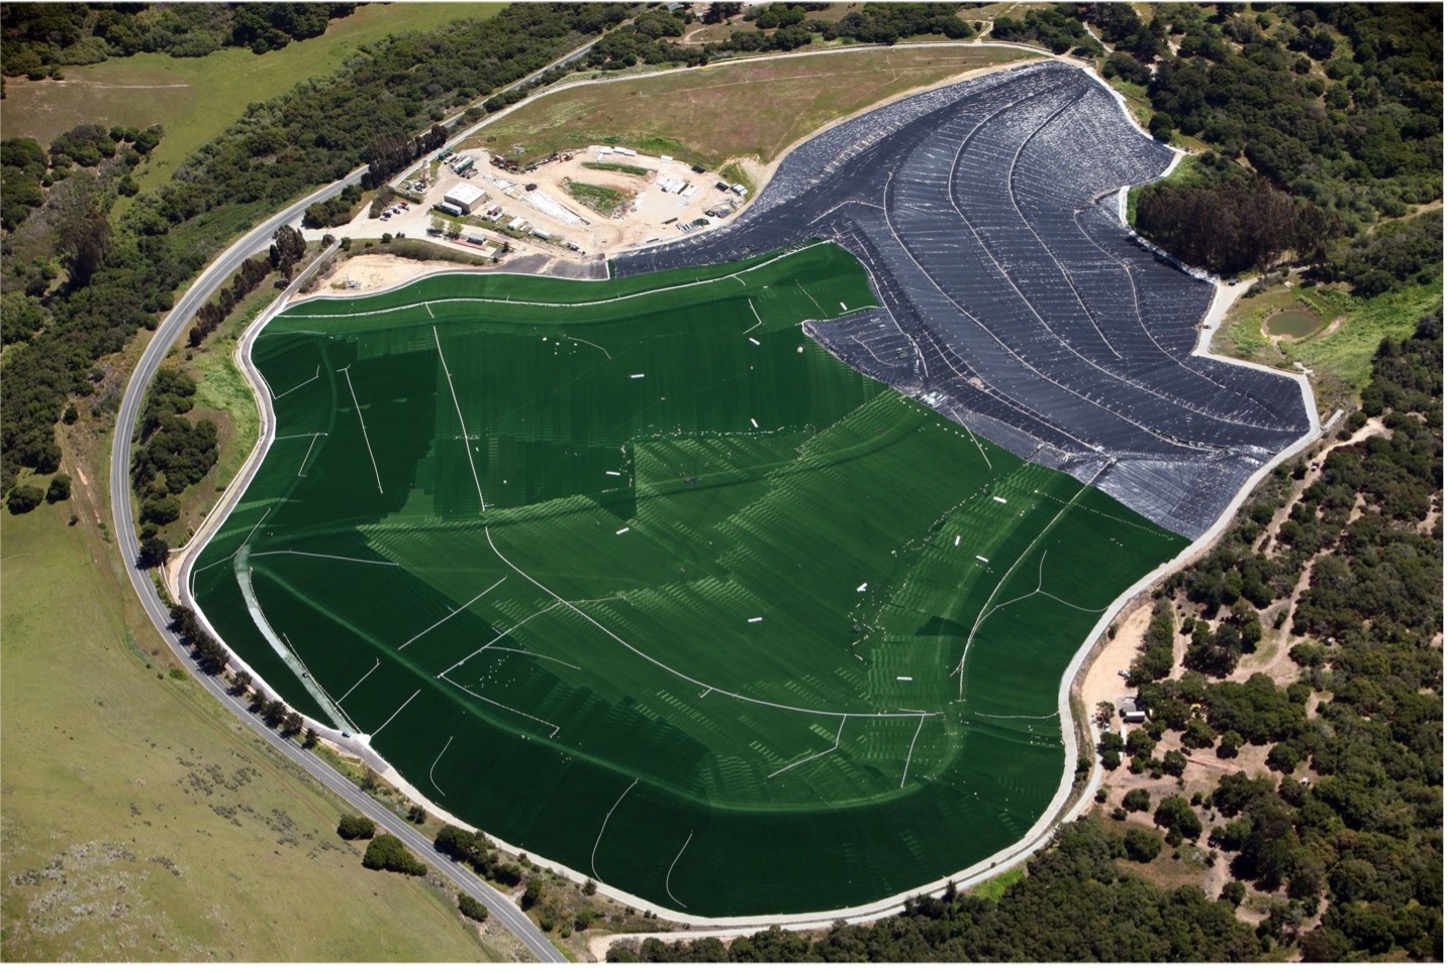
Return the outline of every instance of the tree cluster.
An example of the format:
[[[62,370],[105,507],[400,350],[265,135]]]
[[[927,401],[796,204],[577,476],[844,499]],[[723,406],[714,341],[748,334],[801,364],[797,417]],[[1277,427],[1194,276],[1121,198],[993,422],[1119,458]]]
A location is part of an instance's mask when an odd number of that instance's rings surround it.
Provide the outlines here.
[[[362,189],[376,189],[413,161],[442,147],[448,139],[448,129],[435,122],[427,132],[410,138],[394,135],[380,137],[368,146],[365,157],[369,164],[368,170],[362,180]]]
[[[142,522],[163,525],[178,518],[180,509],[177,496],[208,473],[217,460],[217,429],[213,422],[203,419],[194,425],[183,416],[193,405],[196,388],[194,380],[182,372],[163,368],[158,374],[140,416],[140,446],[133,457],[132,482],[142,501]]]
[[[1182,38],[1176,54],[1158,48],[1147,92],[1154,110],[1163,117],[1159,134],[1168,137],[1173,130],[1203,139],[1230,162],[1247,165],[1276,192],[1290,196],[1296,209],[1238,179],[1211,193],[1174,191],[1164,186],[1143,193],[1142,204],[1152,195],[1157,238],[1177,256],[1205,266],[1244,267],[1288,248],[1316,263],[1321,255],[1288,232],[1276,244],[1266,227],[1245,228],[1256,221],[1246,205],[1231,205],[1243,192],[1294,224],[1318,210],[1326,214],[1322,243],[1343,235],[1351,237],[1375,219],[1406,215],[1408,206],[1441,198],[1442,22],[1435,9],[1416,4],[1333,4],[1273,5],[1254,12],[1219,4],[1215,13],[1195,4],[1161,6],[1152,23]],[[1212,241],[1191,250],[1192,234],[1182,229],[1191,219],[1206,219]],[[1230,205],[1232,218],[1213,218],[1210,209]],[[1130,5],[1103,4],[1125,19]]]
[[[1326,262],[1322,270],[1323,280],[1349,282],[1355,295],[1371,297],[1408,282],[1427,284],[1441,273],[1443,258],[1443,238],[1444,230],[1442,209],[1426,212],[1409,219],[1384,223],[1344,245],[1339,245]]]
[[[7,232],[13,231],[36,209],[42,206],[46,200],[42,181],[47,178],[48,157],[37,141],[32,138],[7,138],[0,142],[0,228]],[[4,343],[11,343],[7,337]]]
[[[1091,817],[1061,826],[1050,845],[1030,860],[1028,877],[1010,886],[998,902],[979,895],[946,894],[909,900],[902,914],[861,926],[840,923],[814,938],[776,928],[735,939],[727,948],[715,938],[665,943],[656,939],[612,945],[608,961],[690,962],[879,961],[897,962],[1014,961],[1062,962],[1155,961],[1235,961],[1261,959],[1265,950],[1250,926],[1236,919],[1230,904],[1207,900],[1198,887],[1163,889],[1129,873],[1116,862],[1131,854],[1146,855],[1156,834],[1132,838],[1132,848]]]
[[[1170,601],[1161,598],[1153,605],[1152,616],[1145,633],[1141,652],[1133,661],[1129,669],[1128,684],[1133,686],[1165,677],[1170,673],[1173,662],[1173,653],[1175,618]]]
[[[351,221],[362,195],[362,188],[358,185],[350,185],[337,195],[329,199],[309,205],[304,212],[302,223],[305,228],[325,228],[345,225]]]
[[[324,32],[330,19],[346,16],[354,11],[356,3],[283,3],[183,4],[8,4],[0,16],[0,58],[6,75],[28,74],[32,79],[61,76],[61,65],[87,64],[143,52],[163,52],[175,57],[203,56],[224,47],[246,47],[259,54],[286,46],[291,40],[315,37]]]
[[[1181,731],[1182,750],[1216,744],[1219,758],[1234,758],[1245,745],[1264,747],[1270,776],[1223,776],[1204,806],[1222,817],[1208,837],[1239,880],[1281,896],[1258,932],[1283,944],[1295,942],[1308,961],[1379,958],[1442,961],[1442,834],[1443,708],[1442,695],[1442,528],[1436,517],[1442,497],[1442,311],[1424,318],[1411,338],[1381,342],[1370,381],[1344,435],[1379,417],[1391,434],[1333,448],[1275,536],[1265,530],[1305,467],[1275,476],[1246,508],[1214,551],[1167,584],[1184,594],[1201,615],[1189,621],[1195,641],[1214,642],[1222,628],[1238,624],[1243,631],[1287,597],[1305,571],[1309,581],[1292,616],[1292,658],[1301,668],[1297,681],[1282,689],[1260,672],[1241,682],[1215,680],[1223,671],[1189,671],[1178,680],[1156,680],[1138,688],[1152,719],[1115,748],[1154,745],[1167,730]],[[1189,838],[1191,804],[1163,804],[1154,816],[1159,826]],[[1304,932],[1300,929],[1320,913],[1320,923]],[[1143,808],[1130,792],[1131,809]]]
[[[1332,216],[1310,202],[1277,189],[1266,180],[1214,156],[1204,169],[1217,174],[1204,185],[1184,185],[1169,181],[1147,186],[1137,201],[1136,224],[1141,233],[1187,263],[1225,275],[1251,269],[1266,270],[1290,250],[1303,257],[1320,261],[1336,226]],[[1169,115],[1153,117],[1153,133],[1173,125]]]
[[[336,831],[339,837],[345,840],[371,839],[375,836],[376,830],[375,825],[371,819],[365,816],[345,814],[340,817]]]
[[[466,865],[484,878],[509,886],[515,886],[522,882],[522,871],[514,864],[502,862],[499,855],[489,840],[480,833],[466,830],[449,824],[442,827],[434,840],[434,849],[458,862]]]
[[[273,267],[266,259],[250,258],[243,262],[229,285],[220,289],[215,299],[203,305],[198,311],[193,325],[188,334],[188,346],[197,347],[212,333],[240,302],[256,288],[269,274]]]
[[[468,894],[460,891],[457,896],[457,902],[460,913],[469,919],[479,923],[485,922],[489,916],[489,912],[486,906],[475,898]]]
[[[428,870],[427,865],[419,860],[396,836],[388,833],[382,833],[371,839],[362,861],[364,867],[375,870],[383,870],[416,876],[425,876]]]
[[[193,658],[197,660],[202,672],[212,676],[221,675],[229,660],[228,652],[203,627],[192,609],[180,604],[173,604],[170,609],[172,621],[171,629],[180,635],[183,643],[191,645]]]
[[[732,54],[795,50],[819,39],[825,41],[843,40],[861,43],[890,44],[913,37],[940,36],[963,40],[975,36],[975,28],[957,15],[961,5],[946,3],[868,3],[836,22],[810,18],[809,14],[824,8],[826,3],[775,3],[745,12],[743,20],[752,21],[755,29],[733,31],[727,40],[700,45],[683,45],[668,39],[683,34],[686,16],[654,9],[605,37],[589,54],[589,65],[608,70],[619,70],[639,64],[699,66]],[[711,11],[705,22],[722,22],[729,17]]]
[[[1054,7],[1026,10],[1020,19],[1004,16],[995,19],[990,35],[993,39],[1023,43],[1036,43],[1059,55],[1078,48],[1090,52],[1100,51],[1100,44],[1086,31],[1078,12],[1073,4],[1059,4]]]

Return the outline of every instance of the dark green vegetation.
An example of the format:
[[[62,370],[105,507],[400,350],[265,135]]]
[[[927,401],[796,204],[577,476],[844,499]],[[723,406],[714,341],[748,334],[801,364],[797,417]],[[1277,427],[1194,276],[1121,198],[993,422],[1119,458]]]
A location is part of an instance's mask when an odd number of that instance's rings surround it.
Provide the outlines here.
[[[375,825],[372,820],[364,816],[344,814],[341,817],[336,830],[338,836],[344,840],[372,839],[375,834]]]
[[[588,183],[565,180],[564,186],[570,195],[595,211],[605,214],[611,213],[630,198],[626,193],[612,188]]]
[[[142,539],[151,537],[157,528],[174,521],[180,516],[180,493],[203,478],[217,460],[217,429],[213,422],[204,419],[194,424],[183,416],[194,404],[196,384],[189,376],[179,371],[164,369],[158,372],[142,411],[138,431],[140,444],[133,457],[132,482],[141,504]],[[143,524],[151,524],[149,533]]]
[[[334,706],[440,805],[515,844],[663,904],[710,913],[797,911],[878,899],[928,882],[1019,840],[1056,792],[1064,769],[1056,704],[1059,675],[1100,612],[1123,588],[1185,545],[1077,481],[1017,459],[849,369],[798,333],[797,323],[873,304],[860,264],[834,246],[736,264],[591,284],[501,275],[431,278],[377,297],[319,300],[288,309],[258,337],[254,357],[277,403],[277,438],[240,503],[197,562],[194,592],[218,632],[295,705],[320,716]],[[454,849],[497,879],[485,845]],[[496,798],[497,791],[550,793],[548,800]]]
[[[1158,58],[1145,92],[1155,112],[1153,132],[1164,138],[1174,131],[1206,141],[1218,159],[1202,171],[1212,176],[1208,185],[1191,188],[1162,184],[1143,191],[1138,210],[1138,228],[1184,259],[1223,272],[1268,266],[1287,251],[1322,267],[1325,278],[1353,278],[1342,244],[1382,217],[1396,217],[1442,196],[1442,16],[1436,4],[1330,4],[1205,5],[1163,5],[1144,31],[1154,40],[1131,50],[1138,59]],[[1441,262],[1441,240],[1435,255],[1430,248],[1400,270],[1399,281]],[[1105,5],[1118,20],[1134,17],[1129,5]],[[1165,49],[1165,39],[1181,40],[1175,56]],[[1193,213],[1202,219],[1186,231]]]
[[[1040,44],[1056,54],[1063,54],[1073,50],[1089,55],[1101,53],[1102,47],[1087,30],[1075,6],[1064,4],[1040,9],[1026,9],[1017,19],[1008,15],[995,18],[990,34],[991,38],[1003,41]],[[1136,61],[1124,52],[1121,56],[1135,66]]]
[[[749,9],[742,17],[754,27],[731,32],[727,40],[699,45],[680,44],[669,39],[680,37],[694,20],[692,11],[649,10],[607,36],[588,54],[589,64],[607,70],[621,70],[638,64],[699,66],[735,54],[791,51],[818,41],[843,41],[886,45],[910,38],[941,37],[959,40],[973,37],[977,31],[958,15],[960,3],[868,3],[835,22],[808,16],[827,7],[829,3],[776,3]],[[715,4],[726,10],[713,12],[716,20],[723,14],[738,15],[737,5]]]
[[[1165,586],[1183,592],[1193,611],[1186,675],[1169,681],[1154,659],[1173,612],[1165,599],[1158,604],[1145,651],[1131,670],[1153,719],[1126,739],[1136,772],[1168,770],[1167,759],[1215,745],[1218,758],[1233,759],[1248,744],[1265,751],[1269,774],[1253,778],[1241,772],[1221,778],[1201,811],[1216,811],[1210,841],[1229,858],[1233,875],[1274,896],[1271,932],[1311,961],[1350,958],[1442,959],[1442,649],[1436,642],[1442,629],[1442,314],[1433,314],[1406,341],[1384,340],[1359,412],[1350,417],[1344,439],[1373,419],[1386,431],[1328,451],[1317,478],[1293,501],[1291,484],[1310,472],[1303,466],[1269,480],[1214,551]],[[1241,682],[1224,680],[1264,634],[1283,645],[1282,625],[1290,625],[1296,680],[1283,688],[1261,672]],[[1163,801],[1155,816],[1170,840],[1191,839],[1204,825],[1192,806]],[[1177,732],[1181,747],[1156,755],[1165,735]],[[1292,607],[1290,597],[1304,573],[1311,579]],[[1268,528],[1286,501],[1291,509],[1274,531]]]
[[[650,170],[644,167],[619,163],[583,162],[583,168],[605,171],[611,171],[634,175],[644,176],[648,175]]]
[[[466,918],[480,923],[485,922],[489,916],[488,908],[474,897],[460,891],[457,896],[458,909]]]
[[[1167,180],[1141,190],[1135,206],[1137,229],[1179,258],[1219,273],[1266,269],[1288,255],[1311,265],[1322,280],[1347,280],[1365,297],[1422,274],[1433,275],[1441,263],[1441,226],[1415,235],[1413,242],[1364,243],[1362,234],[1378,220],[1402,216],[1442,196],[1442,16],[1435,4],[1087,4],[1064,3],[995,20],[992,38],[1041,43],[1055,52],[1095,58],[1103,75],[1150,105],[1149,130],[1162,141],[1179,136],[1209,148],[1193,180]],[[1085,33],[1084,23],[1094,27],[1111,52]]]
[[[381,833],[370,840],[361,864],[368,869],[389,871],[415,876],[426,876],[428,869],[396,836],[388,833]]]
[[[172,306],[174,293],[236,233],[313,186],[336,179],[361,163],[383,159],[446,111],[523,77],[626,15],[627,7],[594,4],[517,4],[486,21],[464,21],[430,33],[405,35],[373,44],[329,83],[308,84],[267,102],[251,105],[240,122],[188,160],[176,178],[155,193],[136,195],[122,217],[110,216],[117,194],[124,192],[127,167],[151,135],[107,132],[119,162],[104,159],[105,145],[87,136],[101,160],[55,184],[46,195],[55,217],[23,219],[6,239],[0,265],[6,284],[6,336],[24,343],[6,352],[0,402],[6,419],[0,434],[0,490],[8,491],[22,468],[44,468],[55,451],[53,427],[69,401],[85,402],[98,416],[115,407],[114,393],[93,394],[107,372],[101,361],[121,349],[139,329],[155,327],[156,314]],[[39,161],[28,147],[4,171],[6,201],[12,172],[33,197]],[[52,160],[41,182],[76,162],[70,146]]]
[[[774,928],[724,945],[714,937],[666,944],[656,939],[615,944],[608,953],[608,961],[708,962],[859,961],[940,962],[962,961],[1153,962],[1182,961],[1219,962],[1263,959],[1264,951],[1249,925],[1237,921],[1229,904],[1207,900],[1198,888],[1165,890],[1127,872],[1115,862],[1129,855],[1127,841],[1109,834],[1096,820],[1090,818],[1064,825],[1049,847],[1031,859],[1027,877],[1009,886],[997,902],[983,895],[948,892],[943,899],[921,898],[908,902],[902,914],[867,925],[840,925],[823,934],[807,936]]]
[[[330,19],[347,16],[356,8],[356,3],[321,3],[152,4],[8,3],[0,19],[0,55],[6,76],[27,74],[33,79],[62,76],[61,66],[87,64],[144,51],[167,53],[174,57],[200,57],[227,46],[246,47],[259,54],[286,46],[290,41],[320,36]]]

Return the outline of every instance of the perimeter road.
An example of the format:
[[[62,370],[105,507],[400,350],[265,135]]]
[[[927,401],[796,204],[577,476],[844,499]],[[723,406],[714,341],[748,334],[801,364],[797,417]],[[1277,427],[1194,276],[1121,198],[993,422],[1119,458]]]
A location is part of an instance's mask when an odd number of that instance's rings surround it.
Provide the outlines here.
[[[109,481],[112,528],[128,577],[150,619],[181,662],[219,702],[335,794],[400,838],[413,850],[462,889],[485,901],[498,920],[521,940],[538,960],[563,963],[568,959],[519,909],[513,901],[437,852],[426,839],[314,753],[280,739],[213,678],[203,674],[169,627],[172,618],[157,592],[149,570],[139,567],[139,542],[134,530],[129,475],[134,431],[145,391],[168,351],[210,294],[224,284],[246,258],[268,246],[276,230],[299,219],[307,207],[341,193],[348,185],[359,184],[367,169],[363,165],[337,181],[313,192],[265,220],[222,252],[195,280],[158,327],[141,356],[127,384],[119,407],[112,443]],[[591,41],[505,89],[521,86],[558,65],[583,56],[597,41]]]

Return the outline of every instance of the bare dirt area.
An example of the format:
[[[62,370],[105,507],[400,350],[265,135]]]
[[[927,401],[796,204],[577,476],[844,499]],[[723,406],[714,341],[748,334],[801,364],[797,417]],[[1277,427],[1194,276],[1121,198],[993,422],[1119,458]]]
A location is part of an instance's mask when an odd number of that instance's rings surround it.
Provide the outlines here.
[[[1109,701],[1115,706],[1124,695],[1132,694],[1119,672],[1128,669],[1137,652],[1151,618],[1152,601],[1148,598],[1128,607],[1118,618],[1116,636],[1108,640],[1092,660],[1084,667],[1078,690],[1088,717],[1094,716],[1095,706],[1102,701]]]
[[[421,261],[406,259],[384,253],[364,253],[338,263],[320,279],[314,294],[298,295],[297,300],[320,292],[324,294],[343,289],[364,292],[385,289],[408,281],[422,274],[441,271],[467,272],[476,268],[442,260]]]
[[[366,207],[348,225],[327,230],[304,230],[308,239],[328,233],[351,238],[380,238],[384,233],[411,238],[429,238],[443,245],[511,263],[521,256],[542,255],[563,263],[588,264],[621,249],[701,230],[731,218],[745,198],[716,174],[695,172],[688,164],[669,158],[624,153],[610,146],[584,147],[522,173],[492,164],[490,152],[477,148],[451,157],[449,163],[471,158],[475,166],[460,177],[447,165],[437,166],[436,178],[423,189],[405,190],[420,202],[400,199],[375,219]],[[471,211],[458,217],[435,208],[464,184],[483,191]],[[357,281],[357,259],[345,263]],[[414,275],[422,271],[422,264],[413,262]],[[605,213],[596,209],[613,202]],[[418,180],[403,179],[415,187]]]

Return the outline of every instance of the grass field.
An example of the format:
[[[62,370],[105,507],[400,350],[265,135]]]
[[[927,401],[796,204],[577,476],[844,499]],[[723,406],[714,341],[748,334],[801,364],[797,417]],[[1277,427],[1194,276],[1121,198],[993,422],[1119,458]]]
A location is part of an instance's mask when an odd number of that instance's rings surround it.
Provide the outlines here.
[[[576,88],[536,98],[471,138],[467,144],[507,151],[521,145],[524,158],[545,157],[553,152],[593,144],[622,144],[650,154],[665,153],[713,169],[734,156],[753,156],[770,163],[790,144],[833,120],[909,90],[974,69],[1035,57],[1027,51],[997,48],[953,49],[877,49],[740,64],[719,64],[687,72]]]
[[[611,187],[582,182],[565,180],[564,187],[572,197],[595,211],[607,215],[629,200],[629,194]]]
[[[332,22],[323,35],[260,56],[239,48],[224,49],[202,58],[173,58],[168,55],[144,53],[85,66],[66,67],[64,82],[6,78],[5,137],[33,136],[46,148],[55,136],[81,123],[143,127],[161,123],[166,133],[149,162],[136,176],[143,189],[151,189],[167,180],[185,159],[240,118],[247,105],[280,95],[304,80],[333,73],[361,45],[410,30],[426,30],[462,18],[488,17],[504,6],[500,3],[395,3],[365,5],[349,16]]]
[[[333,833],[341,806],[231,718],[187,677],[171,678],[170,656],[108,565],[115,552],[86,525],[67,526],[71,501],[3,518],[0,621],[3,800],[0,957],[7,961],[474,961],[506,958],[517,944],[485,946],[456,913],[451,897],[423,882],[364,870],[358,847],[346,845]]]
[[[1056,791],[1064,765],[1055,702],[1061,672],[1100,612],[1124,587],[1186,545],[1076,480],[1022,461],[842,364],[800,334],[798,323],[874,305],[862,266],[833,244],[781,256],[592,284],[503,275],[434,277],[377,297],[318,300],[289,309],[258,338],[254,358],[275,398],[278,436],[252,485],[198,562],[192,588],[211,622],[289,701],[319,716],[334,708],[438,804],[513,843],[669,907],[710,915],[810,910],[876,900],[959,869],[1019,839]]]
[[[1235,304],[1213,344],[1214,351],[1261,363],[1289,367],[1298,360],[1314,372],[1313,382],[1322,407],[1342,405],[1359,392],[1370,377],[1372,356],[1385,335],[1400,339],[1412,333],[1420,318],[1442,304],[1442,280],[1427,284],[1407,285],[1369,299],[1356,298],[1341,290],[1321,287],[1274,288]],[[1263,319],[1275,312],[1290,307],[1306,307],[1330,325],[1307,339],[1280,339],[1277,350],[1262,332]]]

